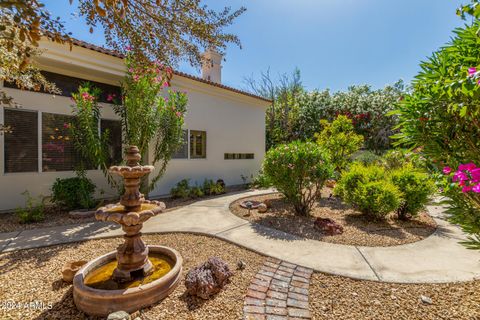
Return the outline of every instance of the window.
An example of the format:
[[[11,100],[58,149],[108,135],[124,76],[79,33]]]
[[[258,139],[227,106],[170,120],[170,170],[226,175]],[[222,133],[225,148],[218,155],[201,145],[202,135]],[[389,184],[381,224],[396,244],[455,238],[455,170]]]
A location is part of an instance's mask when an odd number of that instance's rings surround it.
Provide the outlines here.
[[[62,115],[58,114],[42,113],[42,167],[43,171],[72,171],[78,166],[82,164],[81,158],[75,151],[69,130],[69,123],[73,121],[73,116]]]
[[[188,157],[188,130],[183,130],[183,135],[182,139],[183,143],[182,144],[172,156],[172,159],[187,159]]]
[[[202,131],[190,130],[190,158],[195,159],[202,159],[206,158],[206,132]]]
[[[117,165],[121,163],[123,158],[122,139],[122,131],[121,122],[117,120],[113,120],[101,119],[100,127],[103,135],[108,129],[108,150],[110,158],[108,165]]]
[[[5,173],[14,172],[38,172],[38,113],[36,112],[4,109],[4,125],[10,129],[9,131],[4,134],[4,143],[5,157],[4,166]]]
[[[224,159],[226,160],[230,160],[247,159],[254,159],[254,154],[252,153],[225,153],[224,155]]]
[[[90,83],[95,87],[101,90],[99,102],[110,103],[112,102],[107,100],[108,95],[114,94],[117,98],[121,97],[121,91],[120,87],[103,83],[77,78],[55,73],[45,71],[41,71],[42,74],[46,79],[48,81],[55,84],[61,91],[61,96],[71,97],[72,92],[77,92],[80,85],[86,82]],[[18,88],[14,82],[5,82],[3,86],[10,88]],[[40,92],[45,92],[42,87]]]

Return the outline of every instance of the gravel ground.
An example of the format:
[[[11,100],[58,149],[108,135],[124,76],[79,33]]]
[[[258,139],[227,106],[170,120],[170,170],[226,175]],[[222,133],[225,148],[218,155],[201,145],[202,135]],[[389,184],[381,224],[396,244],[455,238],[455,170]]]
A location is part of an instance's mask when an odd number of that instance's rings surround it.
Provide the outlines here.
[[[14,212],[10,212],[0,213],[0,232],[9,232],[27,230],[63,225],[67,225],[91,222],[96,221],[95,217],[87,218],[73,218],[69,216],[68,211],[55,206],[49,206],[44,210],[45,219],[40,222],[24,224],[20,223]],[[204,197],[199,199],[181,199],[163,198],[158,200],[165,202],[167,208],[166,212],[185,206],[200,200],[204,200],[213,197]],[[227,191],[232,192],[243,190],[238,187],[229,187]]]
[[[449,284],[394,284],[366,281],[361,281],[337,276],[333,276],[315,273],[310,284],[310,306],[313,318],[317,320],[325,319],[338,320],[343,319],[360,320],[376,320],[380,319],[405,320],[409,319],[422,320],[476,320],[480,319],[480,281]],[[432,305],[420,301],[422,294],[432,300]]]
[[[50,302],[54,307],[50,310],[15,309],[9,310],[0,307],[0,319],[91,319],[75,308],[72,296],[72,286],[61,281],[61,268],[65,261],[83,259],[88,260],[113,250],[122,242],[121,238],[113,238],[37,249],[33,249],[4,254],[0,255],[0,302],[10,299],[15,302],[26,303],[33,301],[40,301],[46,304]],[[171,295],[157,305],[137,313],[143,320],[170,319],[241,319],[243,312],[243,299],[251,280],[263,263],[264,257],[231,244],[210,237],[182,234],[168,234],[164,235],[148,235],[143,237],[148,244],[156,244],[169,246],[179,251],[184,260],[184,275],[191,268],[202,263],[212,256],[217,256],[226,261],[234,272],[234,276],[224,290],[209,301],[205,301],[185,295],[185,289],[183,281]],[[236,270],[236,265],[239,260],[246,262],[246,268],[242,270]]]
[[[367,246],[394,246],[419,241],[431,235],[436,230],[436,223],[426,212],[422,212],[415,218],[410,221],[401,221],[389,216],[385,221],[372,221],[353,209],[342,203],[340,199],[334,197],[327,199],[332,190],[326,187],[322,192],[322,199],[315,206],[310,217],[295,216],[293,207],[283,201],[283,196],[279,193],[240,199],[231,204],[230,209],[236,215],[244,219],[306,238],[340,244]],[[344,227],[344,232],[340,235],[329,236],[314,228],[314,220],[318,217],[331,218]],[[251,210],[249,215],[248,210],[241,207],[240,203],[247,200],[264,201],[271,198],[272,206],[266,213],[260,213],[256,210]]]

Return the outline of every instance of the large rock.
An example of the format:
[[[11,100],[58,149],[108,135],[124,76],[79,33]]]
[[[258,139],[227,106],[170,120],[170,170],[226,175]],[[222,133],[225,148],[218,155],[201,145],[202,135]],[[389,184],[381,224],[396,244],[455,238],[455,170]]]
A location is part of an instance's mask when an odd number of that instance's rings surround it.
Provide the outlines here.
[[[324,232],[328,235],[335,235],[342,234],[343,232],[343,227],[337,223],[332,219],[328,218],[317,218],[314,223],[314,227]]]
[[[113,313],[112,313],[108,315],[107,320],[130,320],[131,318],[129,314],[127,312],[123,311],[118,311]]]
[[[257,209],[259,213],[266,213],[268,209],[267,205],[263,203],[261,203],[258,207],[258,209]]]
[[[87,261],[81,260],[79,261],[72,261],[66,262],[62,268],[62,277],[65,282],[72,283],[74,277],[77,272],[81,267],[87,263]]]
[[[233,274],[226,263],[217,257],[213,257],[208,259],[205,263],[190,270],[187,274],[185,280],[185,285],[187,289],[187,294],[194,295],[206,300],[220,291],[229,280],[229,279]]]

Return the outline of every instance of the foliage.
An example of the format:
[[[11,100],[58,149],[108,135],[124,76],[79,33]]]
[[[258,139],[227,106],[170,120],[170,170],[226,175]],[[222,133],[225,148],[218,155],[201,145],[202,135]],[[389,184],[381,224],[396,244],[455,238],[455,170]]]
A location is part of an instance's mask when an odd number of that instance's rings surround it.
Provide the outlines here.
[[[411,165],[417,169],[426,169],[426,161],[422,154],[416,151],[412,151],[405,149],[395,148],[397,149],[392,149],[386,152],[382,157],[384,167],[389,170],[398,169],[403,167],[406,165]]]
[[[364,165],[370,165],[377,164],[377,165],[382,163],[382,157],[370,151],[362,150],[352,155],[351,159],[356,162],[358,162]]]
[[[272,186],[272,182],[270,181],[268,177],[261,169],[257,176],[255,176],[252,182],[252,186],[256,188],[268,188]]]
[[[196,185],[191,187],[190,188],[189,193],[189,197],[193,199],[203,197],[205,195],[201,187],[200,187]]]
[[[391,172],[390,177],[391,182],[399,189],[402,195],[402,200],[397,212],[399,219],[406,220],[410,216],[414,216],[418,214],[419,211],[423,209],[428,202],[430,197],[436,190],[434,183],[428,174],[417,170],[411,165],[406,165]]]
[[[170,190],[170,194],[172,198],[181,198],[183,199],[188,197],[190,193],[189,179],[183,179],[177,183],[177,185]]]
[[[374,218],[384,218],[390,212],[395,210],[400,206],[401,196],[400,190],[387,179],[387,174],[383,168],[378,166],[365,166],[356,162],[348,171],[343,173],[335,188],[335,194],[341,196],[345,202],[351,204],[361,212]]]
[[[26,204],[24,208],[19,208],[15,211],[18,218],[21,223],[28,223],[41,221],[45,219],[44,215],[44,211],[45,207],[43,197],[36,198],[32,197],[28,191],[25,191],[21,194],[24,195],[26,199]]]
[[[480,125],[479,121],[480,109],[478,102],[480,96],[479,73],[477,69],[480,65],[480,39],[477,35],[480,23],[476,20],[472,25],[456,29],[452,40],[445,46],[437,51],[426,61],[421,63],[421,71],[413,82],[412,91],[400,104],[396,113],[400,120],[400,133],[395,136],[400,144],[410,148],[421,147],[426,158],[430,160],[433,169],[437,172],[441,171],[443,167],[456,168],[461,164],[472,162],[480,164]],[[447,194],[459,208],[465,210],[465,214],[453,206],[449,211],[452,221],[463,226],[465,231],[469,232],[480,229],[480,224],[469,225],[473,223],[478,223],[478,219],[472,218],[470,214],[478,214],[480,210],[480,197],[476,194],[462,193],[462,188],[450,188]]]
[[[142,0],[133,1],[119,0],[77,0],[79,15],[84,18],[92,33],[96,27],[103,29],[107,45],[120,52],[124,53],[130,48],[139,62],[147,63],[154,60],[160,61],[171,66],[182,60],[187,60],[195,66],[201,62],[200,49],[207,47],[225,49],[228,43],[241,44],[235,35],[223,32],[225,28],[232,24],[234,20],[244,12],[245,8],[233,11],[229,7],[219,12],[210,9],[199,1],[181,0],[158,1]],[[54,89],[32,65],[32,57],[37,54],[38,41],[45,35],[57,43],[73,43],[60,17],[54,18],[40,0],[15,0],[0,2],[0,39],[1,68],[8,67],[0,73],[0,80],[14,80],[27,89],[43,86]],[[0,91],[1,101],[8,102],[12,100],[4,92]]]
[[[458,8],[457,11],[457,15],[461,16],[464,20],[466,19],[467,15],[472,16],[476,18],[480,18],[480,9],[479,0],[470,0],[470,4],[463,5]]]
[[[321,190],[325,181],[333,175],[333,165],[331,164],[327,154],[314,143],[295,141],[287,145],[281,145],[268,151],[265,158],[263,166],[263,171],[274,187],[284,194],[287,201],[293,204],[295,210],[298,215],[308,215],[314,204],[321,196]]]
[[[92,181],[85,176],[85,172],[78,172],[76,177],[61,179],[58,177],[52,187],[52,202],[64,206],[68,209],[86,209],[93,208],[96,202],[93,196],[96,188]]]
[[[205,179],[202,188],[203,194],[208,196],[211,195],[217,195],[225,193],[225,187],[221,184],[217,182],[212,181],[214,180]]]
[[[340,172],[346,168],[352,154],[353,154],[359,150],[363,143],[363,136],[356,134],[351,120],[345,116],[340,115],[331,123],[323,119],[321,122],[323,129],[320,133],[315,135],[315,136],[320,147],[327,151],[330,155],[331,162],[335,167],[336,171]]]

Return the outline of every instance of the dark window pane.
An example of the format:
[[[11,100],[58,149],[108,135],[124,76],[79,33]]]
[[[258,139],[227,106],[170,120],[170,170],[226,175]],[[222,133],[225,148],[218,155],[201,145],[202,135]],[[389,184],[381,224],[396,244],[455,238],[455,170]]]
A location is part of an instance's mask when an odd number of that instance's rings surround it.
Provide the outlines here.
[[[224,155],[224,159],[227,160],[248,159],[254,159],[254,154],[252,153],[225,153]]]
[[[13,172],[38,172],[38,113],[36,112],[4,109],[4,123],[10,130],[4,134],[5,165],[4,169],[6,173]]]
[[[122,131],[121,122],[117,120],[111,120],[101,119],[101,131],[103,135],[108,129],[108,150],[110,157],[109,161],[109,165],[119,165],[122,161]]]
[[[120,99],[121,95],[121,90],[119,86],[115,86],[103,83],[77,78],[55,73],[44,71],[40,71],[48,81],[55,84],[61,91],[61,96],[71,97],[72,92],[78,91],[78,87],[82,84],[86,82],[90,82],[93,86],[101,90],[101,93],[99,99],[100,102],[108,103],[112,103],[112,101],[108,101],[109,97],[115,97],[116,100]],[[6,87],[13,88],[17,88],[16,84],[12,82],[5,82],[4,85]],[[42,87],[40,92],[45,92]]]
[[[46,113],[42,113],[42,167],[43,171],[70,171],[74,170],[79,166],[83,165],[84,168],[91,167],[86,165],[84,161],[82,164],[81,158],[75,150],[73,144],[70,134],[69,125],[74,119],[72,116]]]
[[[200,131],[190,130],[190,158],[206,158],[206,132],[204,131]]]
[[[172,159],[187,159],[188,157],[188,130],[183,130],[183,143],[178,149],[172,156]]]

